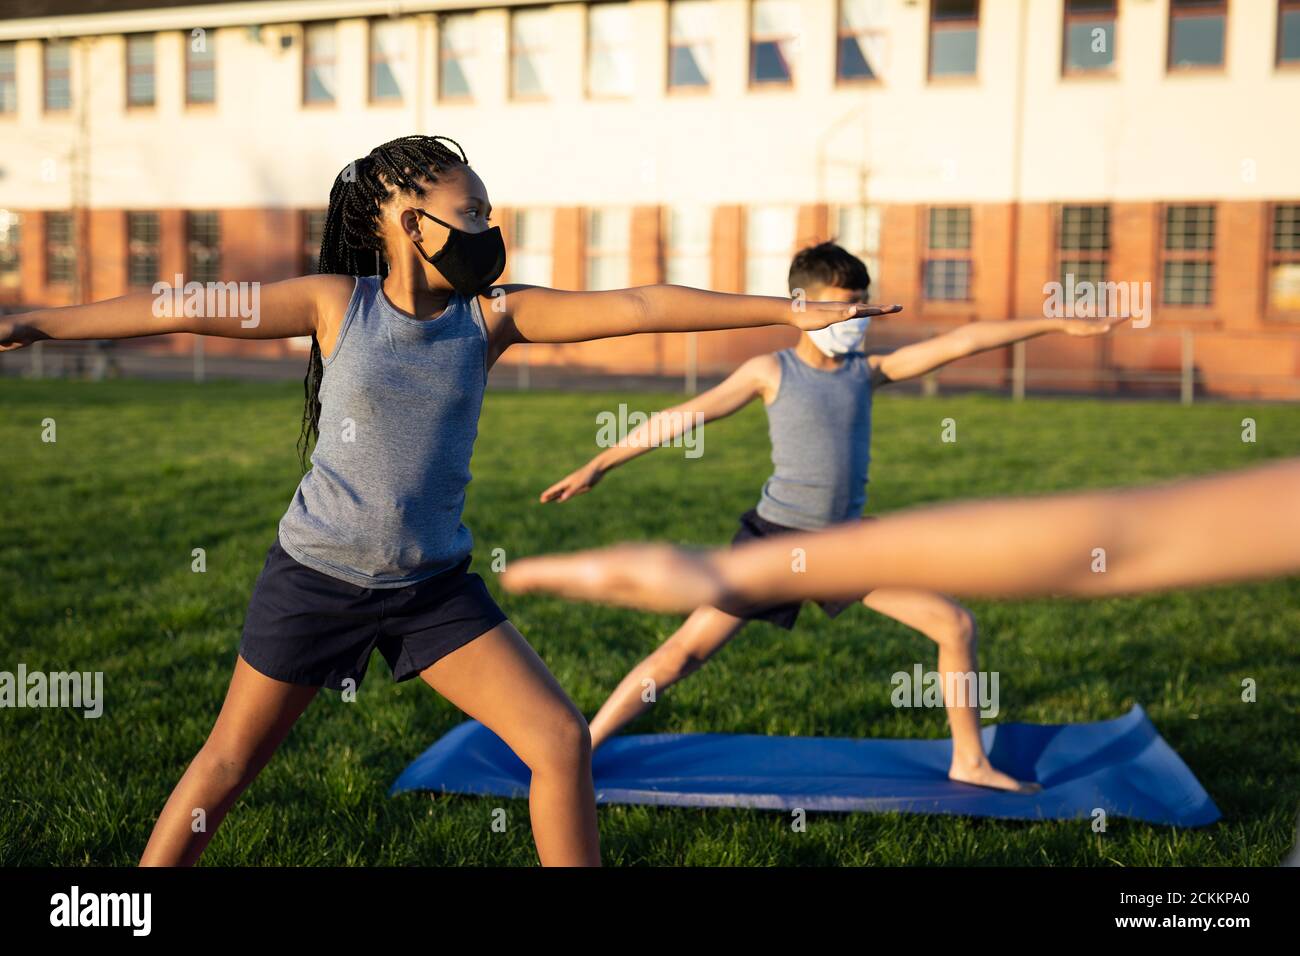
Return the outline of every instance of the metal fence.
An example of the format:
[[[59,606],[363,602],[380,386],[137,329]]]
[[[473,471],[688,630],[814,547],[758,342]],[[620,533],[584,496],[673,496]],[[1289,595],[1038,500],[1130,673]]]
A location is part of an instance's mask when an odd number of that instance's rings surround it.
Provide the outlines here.
[[[1130,333],[1165,339],[1164,348],[1151,350],[1177,356],[1162,367],[1110,360],[1074,365],[1052,365],[1031,361],[1031,348],[1023,342],[988,352],[974,362],[958,362],[907,386],[931,397],[947,390],[998,392],[1019,401],[1031,394],[1086,394],[1101,397],[1152,397],[1174,399],[1188,405],[1200,398],[1257,398],[1300,401],[1300,332],[1271,334],[1232,333],[1231,341],[1283,356],[1282,371],[1222,367],[1224,362],[1200,362],[1226,333],[1183,330],[1166,332],[1147,330]],[[0,353],[0,376],[97,380],[115,377],[186,379],[201,383],[210,377],[244,380],[301,380],[307,356],[271,359],[240,355],[207,355],[202,338],[195,335],[190,353],[154,351],[134,345],[122,349],[114,342],[44,342],[12,353]],[[622,389],[683,391],[691,395],[723,379],[730,369],[701,365],[695,335],[688,335],[682,366],[668,369],[627,369],[534,362],[528,346],[517,347],[492,371],[491,386],[509,389]],[[950,329],[909,326],[905,336],[869,338],[868,349],[887,351]],[[1292,355],[1288,370],[1285,355]]]

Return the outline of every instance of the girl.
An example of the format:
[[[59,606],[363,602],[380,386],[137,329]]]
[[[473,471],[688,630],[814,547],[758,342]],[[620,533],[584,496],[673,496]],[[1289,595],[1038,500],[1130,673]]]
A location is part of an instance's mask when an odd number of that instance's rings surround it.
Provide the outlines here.
[[[664,285],[586,294],[494,283],[504,270],[505,252],[485,187],[454,140],[412,135],[382,145],[338,174],[331,191],[318,274],[260,288],[260,309],[252,316],[173,315],[147,292],[64,309],[36,311],[0,323],[0,350],[47,339],[102,339],[184,332],[244,338],[312,337],[300,454],[311,459],[254,587],[231,685],[215,725],[162,811],[140,862],[145,865],[193,864],[240,793],[251,783],[320,688],[356,688],[376,647],[400,682],[418,676],[458,707],[496,732],[533,772],[529,799],[534,837],[542,864],[578,865],[599,863],[588,728],[582,716],[470,569],[471,535],[460,521],[487,371],[509,346],[524,342],[571,342],[643,332],[703,330],[781,324],[816,329],[854,316],[899,311],[836,303],[799,304],[780,298],[726,295]],[[205,811],[208,826],[196,834],[191,822],[197,809]]]

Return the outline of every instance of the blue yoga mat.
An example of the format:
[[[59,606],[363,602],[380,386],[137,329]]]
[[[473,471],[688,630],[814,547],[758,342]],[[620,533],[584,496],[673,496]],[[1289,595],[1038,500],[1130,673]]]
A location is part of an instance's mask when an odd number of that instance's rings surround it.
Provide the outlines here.
[[[900,811],[1032,820],[1089,818],[1095,810],[1157,824],[1200,826],[1219,820],[1220,812],[1187,766],[1159,734],[1139,705],[1124,716],[1095,723],[1052,725],[1013,723],[984,727],[982,740],[995,765],[1017,778],[1042,783],[1043,792],[1028,797],[948,781],[946,774],[951,754],[951,740],[886,740],[719,734],[666,734],[617,736],[595,753],[593,769],[598,802],[696,807],[728,807],[820,811]],[[495,734],[471,720],[454,728],[407,767],[389,793],[415,790],[522,798],[528,794],[529,771]]]

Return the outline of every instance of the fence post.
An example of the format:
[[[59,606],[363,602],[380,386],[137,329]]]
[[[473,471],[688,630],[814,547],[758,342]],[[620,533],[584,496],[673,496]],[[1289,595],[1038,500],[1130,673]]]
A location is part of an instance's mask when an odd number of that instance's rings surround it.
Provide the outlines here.
[[[689,332],[686,339],[685,386],[686,395],[696,395],[698,388],[698,356],[697,333]]]
[[[521,346],[519,354],[519,360],[517,364],[517,388],[521,390],[529,390],[530,384],[529,345],[525,343]]]
[[[1181,392],[1180,399],[1182,405],[1189,406],[1193,404],[1195,383],[1194,339],[1190,328],[1181,330],[1181,375],[1180,380]]]
[[[204,382],[205,378],[205,360],[203,338],[201,335],[194,335],[193,360],[193,379],[196,384],[200,384]]]
[[[1014,401],[1023,401],[1025,397],[1026,377],[1026,353],[1025,342],[1021,340],[1014,343],[1012,347],[1012,396]]]
[[[933,372],[928,372],[922,378],[922,396],[929,398],[936,397],[939,392],[937,373]]]
[[[32,345],[31,375],[38,380],[44,377],[44,355],[43,342],[38,341]]]

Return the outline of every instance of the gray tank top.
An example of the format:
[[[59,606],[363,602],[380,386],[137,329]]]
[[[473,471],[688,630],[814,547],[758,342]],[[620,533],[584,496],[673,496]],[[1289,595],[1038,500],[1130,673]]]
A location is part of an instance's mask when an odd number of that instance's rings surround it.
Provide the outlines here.
[[[279,543],[299,564],[361,587],[390,588],[421,581],[456,566],[470,554],[473,539],[461,520],[486,379],[487,331],[477,301],[453,294],[444,312],[434,320],[417,320],[399,311],[383,294],[380,277],[359,277],[331,355],[325,358],[320,393],[320,434],[308,470],[279,526]]]
[[[835,370],[819,370],[803,362],[792,348],[775,353],[780,365],[780,383],[776,399],[767,407],[774,473],[765,483],[756,510],[767,521],[790,527],[811,530],[860,517],[865,503],[870,452],[873,373],[864,353],[851,352]]]

